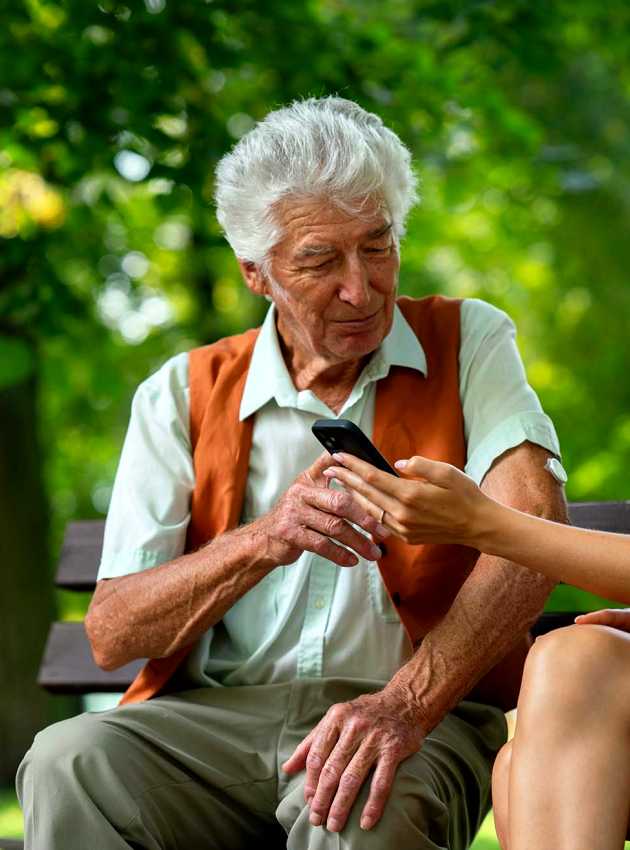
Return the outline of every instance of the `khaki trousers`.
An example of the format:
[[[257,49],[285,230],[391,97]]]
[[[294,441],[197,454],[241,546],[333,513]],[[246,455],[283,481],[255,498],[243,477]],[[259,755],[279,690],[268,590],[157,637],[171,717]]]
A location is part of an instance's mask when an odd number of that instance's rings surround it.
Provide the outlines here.
[[[364,680],[310,679],[275,685],[194,689],[98,713],[84,714],[50,726],[37,735],[18,772],[16,788],[25,814],[25,850],[196,850],[244,850],[253,846],[307,850],[394,848],[398,850],[460,849],[469,846],[490,805],[490,781],[493,758],[507,737],[504,716],[498,709],[464,700],[427,738],[420,752],[401,763],[382,820],[370,831],[361,830],[358,819],[368,794],[366,782],[341,834],[310,825],[303,795],[304,772],[289,778],[279,767],[332,704],[381,689],[384,683]]]

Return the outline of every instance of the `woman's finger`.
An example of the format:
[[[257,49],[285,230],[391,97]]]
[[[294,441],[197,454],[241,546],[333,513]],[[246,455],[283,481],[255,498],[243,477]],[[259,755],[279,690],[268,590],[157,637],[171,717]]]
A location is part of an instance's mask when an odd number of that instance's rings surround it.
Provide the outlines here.
[[[407,476],[420,477],[432,484],[441,487],[446,487],[452,481],[454,472],[458,472],[450,464],[438,461],[431,460],[421,456],[414,456],[408,459],[396,461],[394,465],[396,469],[402,472]]]
[[[359,493],[346,485],[343,485],[347,493],[348,491],[359,507],[379,522],[383,511],[381,508]],[[337,480],[339,479],[333,478],[331,480]],[[339,481],[340,485],[343,482]]]
[[[377,473],[390,479],[396,484],[400,496],[404,482],[386,473],[382,473],[368,464],[364,464],[367,469],[364,474],[357,473],[344,466],[333,466],[323,472],[324,477],[333,477],[342,483],[345,487],[362,496],[379,509],[379,519],[381,510],[390,513],[395,511],[400,505],[399,499],[380,488],[380,478],[378,484],[371,483],[376,477],[371,473]]]
[[[334,453],[333,458],[337,465],[340,465],[357,475],[383,493],[396,497],[400,491],[401,479],[391,474],[378,469],[373,465],[354,456],[346,453]]]
[[[577,616],[574,622],[578,625],[593,625],[593,624],[610,626],[630,633],[630,609],[625,609],[606,609]]]
[[[371,502],[364,496],[348,487],[344,488],[349,492],[360,507],[378,521],[378,525],[376,531],[372,533],[372,538],[377,544],[385,540],[393,532],[399,536],[404,533],[404,529],[398,521],[390,514],[385,513],[383,509]]]

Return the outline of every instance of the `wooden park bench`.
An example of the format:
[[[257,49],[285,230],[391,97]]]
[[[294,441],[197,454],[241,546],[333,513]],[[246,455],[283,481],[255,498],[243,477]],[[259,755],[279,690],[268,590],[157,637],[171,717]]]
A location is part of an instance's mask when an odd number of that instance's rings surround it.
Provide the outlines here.
[[[124,691],[144,663],[144,659],[137,660],[114,671],[106,672],[97,667],[93,659],[82,622],[56,622],[51,625],[38,677],[38,683],[50,692],[62,694],[80,694]],[[67,526],[55,582],[59,588],[77,592],[93,591],[95,585],[103,538],[104,521],[74,521]],[[630,533],[630,501],[618,502],[591,502],[570,504],[570,517],[572,524],[587,528],[620,533]],[[557,628],[572,624],[578,611],[544,613],[531,631],[537,636]],[[22,850],[23,843],[14,839],[0,839],[0,850]]]

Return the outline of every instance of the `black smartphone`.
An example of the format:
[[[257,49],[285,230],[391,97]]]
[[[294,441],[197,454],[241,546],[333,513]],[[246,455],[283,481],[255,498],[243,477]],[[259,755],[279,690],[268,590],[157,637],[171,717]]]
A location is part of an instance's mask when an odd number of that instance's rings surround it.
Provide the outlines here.
[[[352,422],[346,419],[317,419],[312,426],[312,431],[315,436],[330,453],[343,452],[353,455],[371,464],[381,470],[400,478],[395,470],[380,453],[361,429]]]

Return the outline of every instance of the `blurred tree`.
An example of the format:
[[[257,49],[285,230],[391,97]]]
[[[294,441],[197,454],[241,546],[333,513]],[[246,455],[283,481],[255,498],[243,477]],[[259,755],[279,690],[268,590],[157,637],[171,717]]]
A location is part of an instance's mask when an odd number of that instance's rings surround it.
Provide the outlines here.
[[[625,468],[630,460],[630,388],[624,374],[630,291],[625,277],[628,260],[630,69],[626,53],[630,7],[620,0],[552,3],[394,0],[386,4],[362,0],[145,0],[144,4],[103,0],[99,3],[0,0],[0,424],[3,585],[15,589],[0,602],[6,634],[21,635],[25,610],[38,636],[5,644],[5,678],[21,696],[28,693],[49,611],[50,559],[66,520],[105,513],[133,387],[173,353],[259,322],[263,309],[239,283],[237,267],[219,232],[211,206],[214,167],[221,154],[271,108],[297,97],[338,92],[381,114],[413,150],[422,179],[424,202],[412,218],[403,251],[402,290],[415,295],[433,291],[487,298],[514,316],[532,382],[558,427],[570,473],[572,498],[623,498],[628,491]],[[8,742],[0,780],[10,776],[32,730],[46,723],[47,705],[33,697],[34,712],[23,725],[23,734]],[[0,702],[1,724],[15,723],[14,710]],[[52,513],[52,536],[46,536],[46,493]],[[44,461],[34,451],[37,431]],[[46,490],[36,472],[43,466]]]

